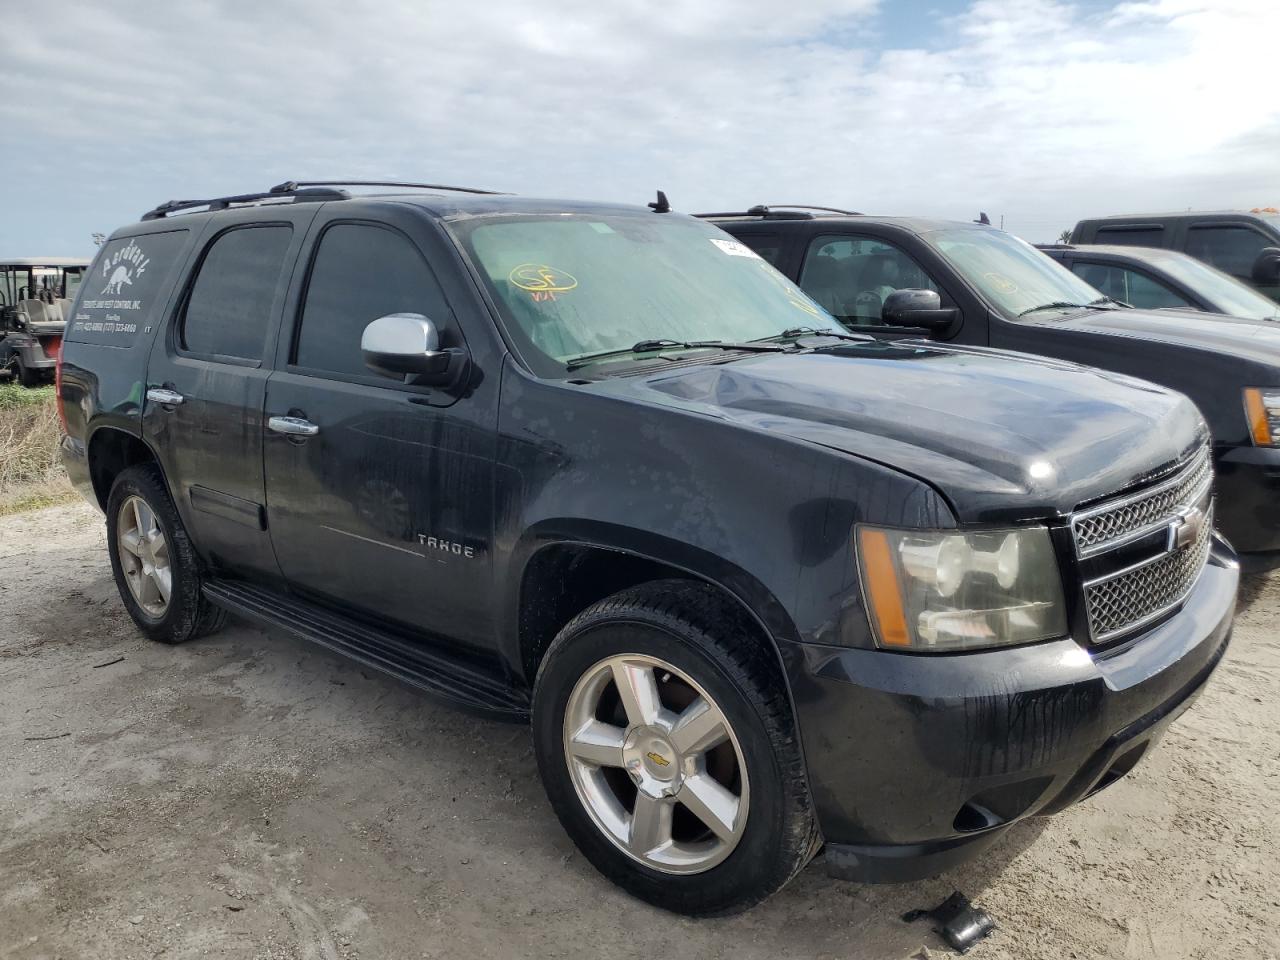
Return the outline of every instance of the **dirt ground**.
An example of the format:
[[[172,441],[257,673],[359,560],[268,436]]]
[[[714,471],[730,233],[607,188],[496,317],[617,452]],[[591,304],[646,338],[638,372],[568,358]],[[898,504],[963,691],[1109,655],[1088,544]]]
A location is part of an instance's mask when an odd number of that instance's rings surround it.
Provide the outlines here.
[[[956,873],[919,884],[873,887],[830,881],[816,863],[773,900],[740,917],[710,921],[679,919],[632,900],[603,880],[576,854],[543,798],[526,728],[475,720],[299,642],[237,624],[205,640],[172,650],[142,639],[122,611],[110,576],[100,515],[80,504],[0,518],[0,958],[478,958],[482,957],[917,958],[949,955],[927,924],[906,925],[898,915],[961,889],[992,913],[1001,929],[970,954],[979,958],[1280,958],[1280,696],[1280,643],[1275,632],[1280,576],[1248,580],[1233,647],[1205,694],[1133,776],[1057,818],[1018,826],[986,859]]]

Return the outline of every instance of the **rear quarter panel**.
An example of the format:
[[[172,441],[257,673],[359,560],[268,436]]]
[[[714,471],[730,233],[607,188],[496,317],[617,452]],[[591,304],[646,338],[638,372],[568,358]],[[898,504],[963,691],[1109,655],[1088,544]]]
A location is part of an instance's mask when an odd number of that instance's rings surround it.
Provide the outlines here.
[[[121,430],[140,437],[148,351],[166,315],[179,277],[192,249],[195,229],[160,221],[131,226],[116,232],[100,249],[83,280],[68,319],[64,338],[60,394],[68,432],[63,442],[63,458],[74,485],[87,499],[97,504],[88,473],[88,455],[95,432],[104,428]]]

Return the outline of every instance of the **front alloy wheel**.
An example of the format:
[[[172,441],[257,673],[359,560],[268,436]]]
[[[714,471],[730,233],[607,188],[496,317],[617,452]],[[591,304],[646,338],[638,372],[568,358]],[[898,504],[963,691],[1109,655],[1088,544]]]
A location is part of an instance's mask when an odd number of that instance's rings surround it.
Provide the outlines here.
[[[660,907],[691,916],[723,915],[745,909],[781,888],[809,861],[820,842],[784,677],[768,644],[734,599],[710,585],[672,578],[626,588],[587,607],[561,629],[540,662],[533,693],[533,740],[540,771],[552,808],[580,851],[605,876],[634,895]]]
[[[741,747],[723,711],[703,688],[671,664],[650,656],[630,654],[603,659],[581,677],[567,700],[564,727],[564,753],[578,797],[598,827],[626,854],[654,870],[676,874],[699,873],[723,861],[737,847],[747,820],[750,789]]]
[[[225,620],[225,612],[211,605],[202,595],[203,569],[171,498],[163,476],[156,464],[144,463],[124,469],[113,481],[106,503],[108,549],[114,577],[123,603],[139,629],[152,639],[171,645],[217,630]]]

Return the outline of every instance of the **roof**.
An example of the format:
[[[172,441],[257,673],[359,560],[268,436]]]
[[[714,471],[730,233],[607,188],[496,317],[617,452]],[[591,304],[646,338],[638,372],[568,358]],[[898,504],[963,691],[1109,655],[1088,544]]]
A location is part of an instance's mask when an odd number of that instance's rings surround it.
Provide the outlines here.
[[[1145,221],[1192,217],[1198,218],[1211,217],[1255,217],[1269,219],[1277,218],[1279,214],[1260,209],[1221,209],[1217,210],[1186,210],[1163,212],[1151,212],[1128,214],[1116,214],[1081,218],[1081,222],[1108,221]]]
[[[205,199],[173,200],[159,204],[141,217],[143,221],[166,220],[176,215],[197,216],[225,211],[264,208],[301,203],[334,202],[396,203],[420,207],[436,217],[445,218],[508,214],[619,213],[650,213],[666,203],[660,192],[658,204],[650,203],[647,208],[637,205],[606,204],[577,200],[545,199],[498,193],[482,189],[389,181],[287,181],[266,191]],[[338,185],[390,188],[384,191],[352,193]]]
[[[1040,244],[1036,247],[1046,252],[1061,251],[1073,251],[1089,255],[1108,256],[1150,262],[1177,259],[1196,259],[1182,252],[1166,249],[1127,245],[1107,244]]]
[[[448,219],[507,214],[642,214],[650,216],[662,216],[639,204],[635,205],[512,195],[448,195],[417,192],[413,193],[367,194],[353,196],[351,201],[391,201],[422,207],[435,216]]]
[[[786,217],[782,218],[765,217],[744,214],[730,215],[702,215],[713,222],[722,221],[784,223],[803,223],[820,224],[836,222],[851,222],[861,225],[869,223],[883,224],[900,227],[909,232],[917,234],[956,229],[991,230],[998,229],[990,225],[964,221],[912,216],[887,216],[860,214],[843,215],[823,213],[801,218]]]
[[[32,267],[58,267],[87,266],[90,260],[82,257],[16,257],[14,258],[0,258],[0,268],[9,266]]]

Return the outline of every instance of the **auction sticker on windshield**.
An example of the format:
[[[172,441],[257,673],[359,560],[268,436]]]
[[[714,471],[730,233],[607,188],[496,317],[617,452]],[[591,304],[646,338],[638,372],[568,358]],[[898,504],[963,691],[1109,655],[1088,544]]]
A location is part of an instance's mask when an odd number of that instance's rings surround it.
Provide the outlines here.
[[[759,258],[758,254],[749,247],[739,241],[713,237],[709,238],[710,242],[726,254],[732,256]]]

